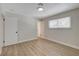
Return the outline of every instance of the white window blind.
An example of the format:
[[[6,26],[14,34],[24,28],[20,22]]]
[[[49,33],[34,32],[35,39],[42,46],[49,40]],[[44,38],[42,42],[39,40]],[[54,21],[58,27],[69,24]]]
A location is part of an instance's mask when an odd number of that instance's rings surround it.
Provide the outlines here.
[[[70,28],[71,26],[71,21],[70,17],[66,17],[64,18],[57,19],[51,20],[50,20],[48,24],[49,24],[49,28]]]

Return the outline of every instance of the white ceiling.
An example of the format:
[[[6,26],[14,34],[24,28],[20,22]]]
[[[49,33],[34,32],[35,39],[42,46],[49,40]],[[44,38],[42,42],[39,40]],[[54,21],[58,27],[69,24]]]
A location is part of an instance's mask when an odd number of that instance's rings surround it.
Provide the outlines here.
[[[79,4],[77,3],[44,3],[44,7],[43,5],[44,9],[44,11],[40,12],[37,10],[38,4],[36,3],[3,3],[1,4],[2,6],[3,12],[9,12],[17,14],[24,15],[28,17],[36,17],[40,18],[50,16],[48,15],[53,15],[63,12],[71,10],[77,8],[79,8]]]

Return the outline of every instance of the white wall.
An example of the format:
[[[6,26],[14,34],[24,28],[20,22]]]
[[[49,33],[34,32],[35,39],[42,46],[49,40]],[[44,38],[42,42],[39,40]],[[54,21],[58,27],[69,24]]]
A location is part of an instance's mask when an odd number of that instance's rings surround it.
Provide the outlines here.
[[[37,38],[37,20],[33,18],[29,17],[31,18],[29,18],[25,16],[20,16],[19,20],[18,21],[18,41],[21,42],[26,41],[33,40]]]
[[[3,20],[1,14],[1,4],[0,7],[0,54],[1,54],[3,43]]]
[[[12,45],[12,44],[16,44],[17,42],[17,32],[16,34],[17,30],[17,19],[18,21],[17,17],[13,17],[15,16],[11,17],[5,17],[5,46]]]
[[[76,48],[78,48],[79,50],[79,9],[77,9],[70,11],[66,12],[53,16],[51,16],[47,18],[43,19],[44,24],[43,22],[44,25],[44,29],[42,30],[44,30],[44,34],[43,37],[47,38],[49,40],[57,42],[63,44]],[[49,29],[48,26],[48,21],[51,20],[59,18],[63,18],[64,17],[71,17],[71,23],[72,21],[71,28],[69,29]]]
[[[3,43],[3,21],[0,15],[0,54],[1,54]]]
[[[37,38],[37,20],[33,18],[29,17],[31,18],[26,17],[26,16],[14,13],[10,12],[6,12],[6,16],[7,18],[10,17],[16,17],[18,21],[17,22],[17,27],[18,31],[17,29],[18,34],[17,37],[17,43],[20,43],[21,42],[33,40]],[[15,42],[14,44],[16,44]],[[11,24],[10,23],[10,25],[11,25]]]

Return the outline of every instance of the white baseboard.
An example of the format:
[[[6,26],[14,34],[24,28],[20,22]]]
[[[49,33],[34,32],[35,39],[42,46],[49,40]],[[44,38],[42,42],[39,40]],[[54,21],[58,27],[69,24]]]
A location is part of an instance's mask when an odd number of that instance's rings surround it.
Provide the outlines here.
[[[27,40],[25,39],[26,40],[17,41],[17,42],[12,44],[11,45],[14,45],[20,43],[26,42],[30,41],[35,40],[38,38],[36,37],[37,38],[32,38]],[[10,46],[10,45],[9,43],[9,45],[4,45],[6,46]]]
[[[60,44],[71,47],[79,50],[79,46],[72,45],[64,42],[59,41],[52,39],[42,36],[41,38],[49,40]]]
[[[36,38],[31,38],[31,39],[19,41],[17,43],[27,42],[30,41],[38,39]]]

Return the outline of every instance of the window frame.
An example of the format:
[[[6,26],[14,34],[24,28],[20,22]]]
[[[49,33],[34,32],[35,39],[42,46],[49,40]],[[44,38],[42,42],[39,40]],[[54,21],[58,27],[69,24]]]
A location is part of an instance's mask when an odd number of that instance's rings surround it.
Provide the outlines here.
[[[48,22],[48,28],[51,29],[62,29],[60,28],[64,29],[68,29],[71,28],[72,25],[71,22],[72,24],[71,17],[64,17],[62,18],[61,18],[50,20]],[[59,24],[59,20],[65,19],[64,18],[68,18],[69,20],[69,27],[65,27],[61,26],[63,27],[59,26],[58,22]],[[50,22],[54,20],[58,21],[57,22],[56,26],[57,24],[57,27],[54,27],[50,26]]]

